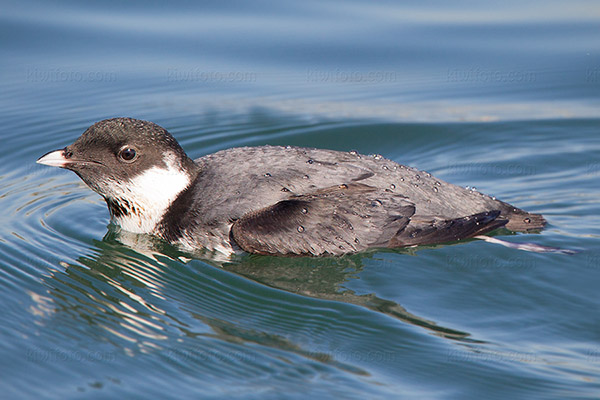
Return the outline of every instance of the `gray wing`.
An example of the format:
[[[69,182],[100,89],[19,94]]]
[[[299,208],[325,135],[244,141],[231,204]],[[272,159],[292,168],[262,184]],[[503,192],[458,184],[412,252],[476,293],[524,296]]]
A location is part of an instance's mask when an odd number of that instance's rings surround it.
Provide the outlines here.
[[[406,227],[415,211],[414,204],[406,200],[404,196],[358,183],[352,183],[322,189],[306,195],[294,196],[257,211],[251,212],[234,222],[231,229],[231,238],[244,250],[251,253],[281,255],[336,255],[365,250],[372,247],[385,247],[392,238]]]
[[[270,206],[247,214],[233,223],[230,233],[232,239],[244,250],[251,253],[278,255],[339,255],[379,247],[401,247],[451,242],[485,233],[505,225],[508,221],[500,216],[500,210],[483,212],[455,219],[415,216],[415,206],[402,195],[358,183],[353,183],[322,189],[307,195],[294,196]]]

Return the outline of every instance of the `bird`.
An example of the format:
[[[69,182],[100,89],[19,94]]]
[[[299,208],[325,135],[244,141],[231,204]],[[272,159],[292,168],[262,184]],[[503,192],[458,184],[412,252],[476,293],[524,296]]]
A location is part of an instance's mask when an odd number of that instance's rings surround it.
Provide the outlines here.
[[[154,123],[137,119],[120,117],[103,120],[92,125],[69,146],[44,154],[37,163],[71,170],[105,200],[113,223],[124,231],[152,235],[188,251],[204,250],[227,254],[248,253],[278,256],[338,256],[380,248],[400,248],[450,243],[481,236],[500,228],[516,232],[540,231],[547,223],[541,214],[531,213],[472,189],[458,186],[436,178],[429,173],[399,164],[382,156],[304,147],[268,145],[225,149],[193,160],[166,129]]]

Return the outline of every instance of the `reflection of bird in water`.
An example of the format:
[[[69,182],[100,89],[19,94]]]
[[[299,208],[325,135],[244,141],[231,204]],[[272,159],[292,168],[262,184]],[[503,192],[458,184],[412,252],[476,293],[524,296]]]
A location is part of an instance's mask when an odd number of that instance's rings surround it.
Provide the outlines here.
[[[363,260],[370,256],[366,254],[336,258],[315,259],[309,258],[284,258],[247,256],[240,263],[225,263],[222,267],[226,270],[230,271],[271,287],[293,293],[318,299],[336,301],[355,305],[393,317],[407,323],[424,328],[435,334],[446,338],[472,342],[477,341],[470,338],[468,333],[440,326],[434,322],[411,313],[401,306],[393,301],[382,299],[373,294],[356,295],[352,290],[344,288],[343,284],[347,281],[356,278],[358,273],[363,269]]]
[[[111,230],[102,242],[97,242],[98,252],[92,256],[79,257],[79,264],[70,264],[64,273],[55,273],[49,283],[53,290],[55,302],[62,304],[62,311],[77,313],[80,319],[96,324],[127,341],[142,343],[146,347],[150,339],[156,347],[167,337],[166,329],[177,328],[189,334],[197,334],[182,321],[176,320],[182,308],[194,313],[192,317],[218,329],[214,333],[223,332],[222,326],[237,326],[228,333],[245,330],[237,322],[247,320],[247,302],[258,302],[263,305],[269,304],[278,309],[280,305],[271,299],[272,294],[268,287],[311,298],[356,305],[426,329],[439,336],[464,341],[472,341],[467,333],[439,326],[434,322],[410,313],[395,302],[382,299],[372,294],[358,295],[342,286],[345,282],[356,277],[363,267],[363,261],[367,254],[333,258],[290,258],[255,256],[243,256],[236,260],[226,262],[212,259],[194,260],[184,265],[181,260],[189,261],[187,255],[159,240],[148,240],[149,236]],[[235,278],[234,284],[224,283],[231,280],[231,273],[252,280],[264,287],[249,300],[242,292],[239,298],[230,298],[237,290],[237,284],[245,282]],[[174,302],[184,305],[173,313],[168,312]],[[118,241],[135,242],[135,248],[122,246]],[[252,328],[262,336],[272,334]],[[245,340],[251,340],[252,335],[243,334]],[[219,268],[209,267],[205,262]]]

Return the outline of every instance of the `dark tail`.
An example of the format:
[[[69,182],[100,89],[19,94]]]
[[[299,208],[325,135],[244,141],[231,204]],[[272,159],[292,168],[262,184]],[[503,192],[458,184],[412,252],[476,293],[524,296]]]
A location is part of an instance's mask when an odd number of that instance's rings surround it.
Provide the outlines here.
[[[529,213],[523,210],[510,206],[508,210],[503,210],[501,215],[510,221],[504,226],[509,230],[517,232],[524,232],[539,231],[545,228],[547,222],[541,214],[537,214]]]
[[[439,221],[421,221],[410,224],[397,233],[388,243],[388,247],[401,247],[445,243],[457,241],[486,233],[503,226],[507,223],[507,219],[499,217],[502,213],[498,210],[484,212],[461,218]]]

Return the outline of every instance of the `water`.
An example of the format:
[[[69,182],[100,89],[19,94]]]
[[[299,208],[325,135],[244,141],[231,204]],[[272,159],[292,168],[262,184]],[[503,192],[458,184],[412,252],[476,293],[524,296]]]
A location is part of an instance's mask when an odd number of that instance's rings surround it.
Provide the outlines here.
[[[149,3],[7,2],[0,16],[0,112],[2,147],[0,170],[0,320],[1,388],[4,398],[390,398],[475,399],[538,398],[597,398],[600,391],[600,326],[597,315],[600,272],[600,139],[600,43],[598,36],[600,10],[594,2],[432,2],[416,5],[366,1]],[[444,180],[471,187],[547,217],[550,226],[542,234],[508,236],[504,239],[580,250],[574,255],[528,253],[480,241],[400,251],[379,251],[338,258],[279,258],[247,255],[230,261],[190,259],[167,245],[161,251],[122,244],[108,225],[106,205],[71,173],[34,164],[39,155],[72,142],[90,123],[116,115],[149,119],[169,129],[193,158],[232,146],[271,144],[312,146],[381,155],[427,171]]]

